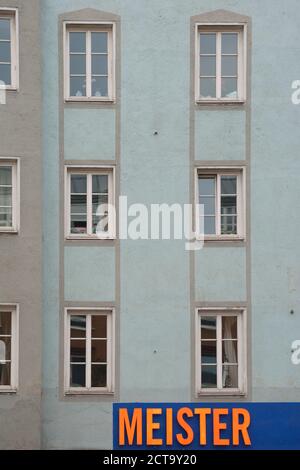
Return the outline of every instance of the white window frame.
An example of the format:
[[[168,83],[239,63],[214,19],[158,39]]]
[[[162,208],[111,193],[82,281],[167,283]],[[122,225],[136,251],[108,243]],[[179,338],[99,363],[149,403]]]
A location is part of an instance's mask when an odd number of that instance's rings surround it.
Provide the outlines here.
[[[0,7],[0,18],[11,19],[10,23],[11,27],[10,29],[11,33],[11,85],[5,85],[3,88],[8,91],[11,90],[19,90],[19,21],[18,8],[12,8]]]
[[[65,308],[65,320],[64,343],[65,347],[64,354],[64,388],[65,394],[114,394],[115,372],[115,308],[109,307],[71,307]],[[86,367],[86,387],[70,387],[70,336],[71,324],[70,319],[72,314],[87,316],[86,339],[87,344]],[[105,315],[107,318],[107,387],[90,387],[91,377],[91,315]]]
[[[196,23],[195,28],[195,99],[196,103],[244,103],[246,100],[247,64],[247,23]],[[221,32],[232,33],[238,33],[238,62],[237,99],[221,97]],[[200,91],[200,32],[217,33],[216,44],[216,98],[201,98]]]
[[[218,395],[233,396],[240,395],[244,396],[247,392],[247,313],[245,307],[201,307],[196,309],[195,322],[195,335],[196,345],[195,350],[196,382],[196,396],[204,395],[211,396]],[[212,316],[217,317],[217,388],[201,388],[201,316]],[[237,316],[238,365],[238,388],[222,388],[222,353],[221,316]]]
[[[216,205],[215,209],[216,223],[216,234],[204,234],[204,240],[245,240],[246,234],[246,168],[243,166],[236,166],[232,167],[224,166],[204,166],[195,168],[195,207],[199,202],[199,188],[198,183],[199,175],[216,177]],[[229,176],[237,176],[237,234],[221,234],[221,198],[220,177],[224,175]],[[196,221],[195,222],[195,228],[197,236],[201,238],[200,227],[200,217],[195,210]]]
[[[19,357],[19,304],[0,303],[0,311],[5,312],[11,312],[11,381],[10,385],[0,385],[0,393],[12,393],[17,392],[18,388],[18,379]]]
[[[96,165],[67,165],[65,168],[65,238],[71,240],[90,239],[94,240],[113,239],[115,238],[116,228],[115,211],[110,211],[110,206],[115,207],[115,168],[111,166]],[[101,234],[101,236],[92,233],[92,191],[91,176],[87,178],[87,234],[71,234],[71,227],[70,203],[71,185],[71,179],[70,175],[75,173],[91,175],[96,174],[103,174],[108,175],[108,201],[109,205],[108,210],[108,231]]]
[[[0,157],[0,166],[12,166],[12,226],[8,227],[0,227],[0,233],[18,233],[20,228],[20,158],[11,159]]]
[[[114,22],[84,21],[65,21],[63,24],[63,39],[64,61],[64,93],[65,101],[82,101],[115,102],[116,98],[115,74],[116,70],[115,60],[116,54],[116,45],[115,34],[116,26]],[[79,97],[75,96],[70,96],[70,91],[69,42],[69,32],[73,32],[75,31],[80,31],[88,33],[87,41],[86,60],[87,67],[86,68],[87,96],[83,96]],[[100,32],[108,32],[108,96],[106,97],[91,96],[91,31]]]

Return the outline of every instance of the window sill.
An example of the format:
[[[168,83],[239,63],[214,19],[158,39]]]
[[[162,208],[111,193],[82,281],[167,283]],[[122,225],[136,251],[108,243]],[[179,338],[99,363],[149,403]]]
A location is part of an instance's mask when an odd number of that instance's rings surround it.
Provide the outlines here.
[[[216,391],[202,391],[197,392],[197,398],[206,397],[227,396],[225,397],[232,396],[238,396],[242,397],[246,396],[246,392],[238,391],[231,391],[220,390]]]
[[[94,390],[96,391],[90,390],[68,390],[64,392],[65,397],[66,396],[109,396],[113,396],[114,394],[114,392],[113,391],[101,390]]]
[[[80,102],[87,103],[93,102],[102,103],[115,103],[116,101],[115,99],[111,98],[98,98],[92,97],[94,98],[82,97],[68,97],[70,98],[65,98],[64,102],[69,103],[76,102],[76,103]]]
[[[211,104],[218,105],[242,105],[246,103],[246,100],[233,100],[211,99],[197,99],[195,103],[197,104],[195,105],[213,105]]]
[[[0,234],[18,234],[19,232],[19,230],[15,228],[5,229],[1,228],[0,230]]]
[[[67,236],[66,235],[65,240],[70,241],[109,241],[114,240],[117,238],[114,236],[101,237],[93,236]]]
[[[0,388],[0,394],[15,394],[17,393],[17,389],[15,388]]]
[[[205,236],[204,238],[204,242],[209,241],[245,241],[245,237],[239,236]]]

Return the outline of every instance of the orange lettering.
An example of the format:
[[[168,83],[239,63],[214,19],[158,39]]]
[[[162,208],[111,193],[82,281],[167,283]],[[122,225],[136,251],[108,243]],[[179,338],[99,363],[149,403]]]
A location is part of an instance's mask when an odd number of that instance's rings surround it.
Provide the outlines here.
[[[135,408],[132,415],[131,424],[128,415],[128,410],[125,408],[119,408],[119,445],[125,445],[125,433],[126,433],[129,446],[132,445],[134,440],[136,434],[136,445],[142,445],[142,408]]]
[[[221,438],[220,433],[221,435],[221,430],[223,430],[227,429],[227,424],[223,422],[224,423],[220,422],[220,416],[224,415],[228,415],[228,409],[222,408],[218,409],[214,409],[213,412],[213,439],[214,445],[225,445],[223,446],[229,445],[230,441],[227,439]]]
[[[233,445],[239,445],[239,433],[241,433],[245,445],[251,445],[251,442],[249,434],[247,430],[250,424],[251,420],[250,414],[249,414],[248,410],[241,408],[232,408],[232,437]],[[239,416],[243,416],[243,420],[240,424],[239,420]]]
[[[194,437],[193,431],[191,427],[183,418],[184,415],[191,417],[193,416],[193,412],[189,408],[185,407],[178,409],[177,418],[178,424],[183,428],[187,435],[186,439],[182,434],[176,434],[177,441],[181,444],[184,445],[189,445],[193,440],[193,435]]]

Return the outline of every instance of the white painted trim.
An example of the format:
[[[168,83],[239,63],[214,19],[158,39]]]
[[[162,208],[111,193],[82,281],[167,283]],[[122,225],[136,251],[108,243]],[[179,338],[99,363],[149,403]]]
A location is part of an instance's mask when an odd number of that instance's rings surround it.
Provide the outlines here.
[[[7,85],[3,88],[7,91],[19,91],[19,12],[18,8],[4,7],[0,7],[0,17],[9,18],[11,22],[11,29],[10,27],[11,39],[10,41],[11,45],[11,85]]]
[[[14,234],[19,233],[20,229],[20,157],[14,158],[0,157],[0,166],[12,166],[12,226],[8,227],[0,227],[0,233],[10,233]]]
[[[18,389],[19,383],[19,304],[1,303],[0,306],[0,311],[6,311],[11,312],[11,381],[10,385],[6,386],[0,386],[0,393],[16,393]]]

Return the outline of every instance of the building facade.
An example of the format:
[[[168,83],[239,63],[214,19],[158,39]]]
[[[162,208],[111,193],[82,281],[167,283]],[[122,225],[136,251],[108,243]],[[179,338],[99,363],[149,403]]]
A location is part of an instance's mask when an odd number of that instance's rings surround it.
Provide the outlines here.
[[[296,58],[299,51],[299,13],[296,0],[260,2],[256,0],[173,1],[87,0],[0,0],[0,75],[5,93],[0,108],[0,256],[2,268],[0,278],[0,448],[93,449],[112,448],[112,402],[298,401],[300,396],[299,368],[291,362],[291,344],[297,337],[299,326],[299,285],[300,279],[298,235],[299,217],[291,210],[299,196],[297,149],[300,143],[298,128],[300,108],[291,101],[292,82],[300,77],[300,68]],[[193,227],[204,227],[203,249],[187,249],[186,239],[137,239],[119,236],[120,196],[126,196],[131,218],[137,215],[133,204],[203,205],[204,213],[193,213]],[[116,217],[109,207],[116,206]]]

